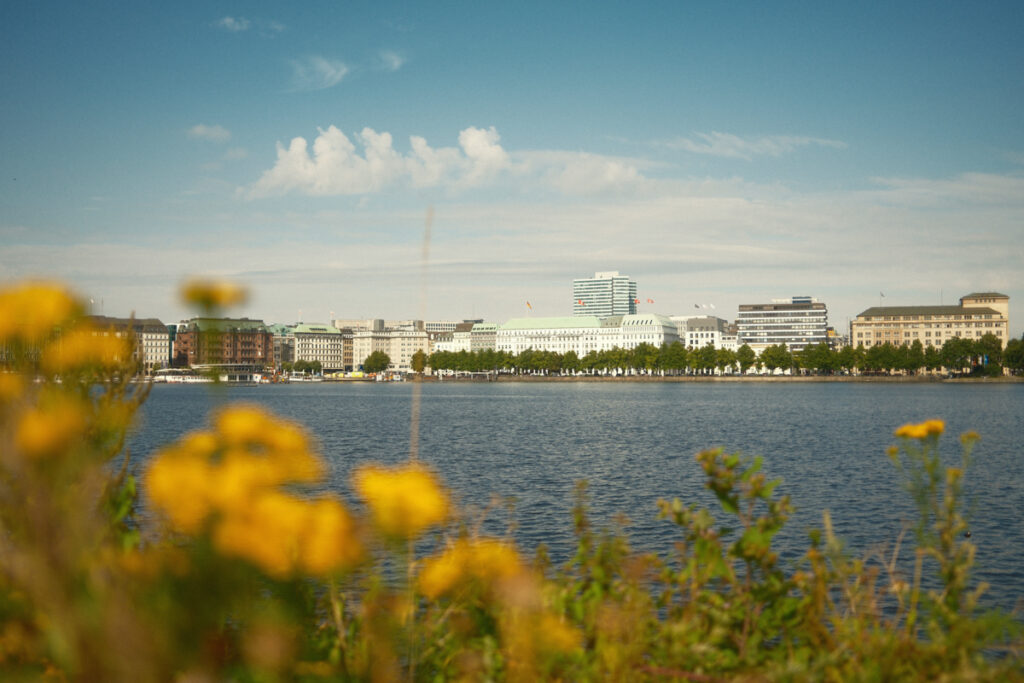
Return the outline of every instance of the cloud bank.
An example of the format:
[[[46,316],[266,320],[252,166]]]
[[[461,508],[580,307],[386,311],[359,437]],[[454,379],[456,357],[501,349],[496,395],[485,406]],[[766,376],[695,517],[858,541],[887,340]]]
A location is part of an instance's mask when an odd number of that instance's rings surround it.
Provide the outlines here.
[[[485,128],[469,127],[459,132],[457,147],[433,147],[421,136],[410,136],[408,153],[396,151],[391,133],[365,128],[351,138],[333,125],[320,130],[311,147],[304,137],[296,137],[286,146],[278,142],[276,163],[241,193],[251,199],[296,193],[313,196],[358,195],[376,193],[397,186],[417,188],[442,188],[454,191],[495,184],[504,179],[513,180],[520,186],[538,185],[571,194],[587,194],[618,189],[644,180],[636,164],[629,160],[577,152],[545,151],[524,151],[512,154],[500,144],[500,136],[494,127]]]

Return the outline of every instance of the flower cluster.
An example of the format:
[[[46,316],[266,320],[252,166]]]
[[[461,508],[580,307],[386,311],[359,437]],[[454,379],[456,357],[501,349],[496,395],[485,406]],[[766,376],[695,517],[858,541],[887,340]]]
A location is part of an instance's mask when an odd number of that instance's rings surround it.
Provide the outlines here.
[[[449,516],[449,500],[434,474],[415,462],[406,465],[392,468],[370,465],[359,468],[353,477],[356,490],[369,507],[378,528],[388,536],[402,538],[414,538],[428,528],[443,523]]]
[[[208,529],[215,547],[223,554],[246,559],[273,576],[282,578],[301,572],[324,575],[350,568],[363,557],[354,522],[342,504],[334,499],[307,500],[281,489],[286,485],[318,483],[323,475],[323,465],[312,453],[309,438],[299,427],[256,406],[240,405],[224,409],[215,416],[213,430],[191,433],[156,455],[145,476],[150,502],[165,515],[173,530],[194,536]]]
[[[0,342],[18,342],[26,344],[36,344],[48,338],[58,326],[80,314],[82,306],[62,287],[54,283],[42,282],[30,282],[0,291]]]
[[[916,424],[906,424],[898,428],[894,433],[895,436],[904,438],[917,439],[925,439],[933,436],[937,437],[943,433],[946,425],[942,419],[931,419],[924,422]]]
[[[247,293],[245,289],[238,285],[227,281],[195,278],[185,283],[182,288],[182,297],[186,302],[197,306],[208,312],[244,303],[247,297]]]

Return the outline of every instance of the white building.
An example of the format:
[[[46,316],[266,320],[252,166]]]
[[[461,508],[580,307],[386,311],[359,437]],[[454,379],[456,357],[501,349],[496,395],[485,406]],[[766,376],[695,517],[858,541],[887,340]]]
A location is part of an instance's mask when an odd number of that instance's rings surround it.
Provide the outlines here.
[[[486,350],[494,350],[496,347],[496,339],[498,324],[496,323],[478,322],[472,325],[470,333],[470,350],[474,352]]]
[[[713,316],[670,316],[671,320],[676,323],[680,340],[686,347],[695,349],[705,347],[710,343],[714,348],[736,350],[737,346],[737,335],[727,320]]]
[[[637,314],[624,316],[613,316],[603,319],[592,316],[585,316],[511,319],[496,329],[496,349],[517,355],[528,349],[556,352],[562,354],[572,351],[582,358],[592,351],[599,352],[617,348],[631,349],[643,343],[658,347],[678,340],[677,328],[673,322],[666,317],[655,314]]]
[[[388,331],[389,346],[386,351],[391,361],[388,369],[393,371],[406,372],[412,369],[412,357],[418,350],[429,355],[430,351],[429,334],[422,329],[402,329]]]
[[[758,353],[768,346],[785,343],[789,350],[801,350],[807,346],[827,342],[827,309],[825,304],[807,296],[778,299],[766,304],[751,304],[739,306],[737,322],[739,344],[747,344]]]
[[[345,368],[344,355],[344,340],[340,329],[321,323],[299,323],[291,330],[294,338],[294,357],[296,362],[301,361],[312,362],[319,361],[324,372],[331,371],[339,371]]]
[[[637,313],[637,283],[616,271],[596,272],[593,278],[577,279],[573,281],[573,317],[591,317],[603,318],[615,315],[628,315]]]
[[[156,370],[169,366],[171,357],[171,336],[168,327],[158,319],[146,319],[120,318],[95,315],[88,318],[106,335],[112,330],[115,337],[134,337],[133,358],[140,363],[144,372],[149,374]]]

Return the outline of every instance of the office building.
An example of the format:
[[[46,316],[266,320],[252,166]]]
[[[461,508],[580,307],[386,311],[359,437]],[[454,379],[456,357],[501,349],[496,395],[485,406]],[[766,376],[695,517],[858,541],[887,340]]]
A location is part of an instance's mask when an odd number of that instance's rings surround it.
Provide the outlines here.
[[[790,351],[801,350],[806,347],[827,341],[827,309],[825,304],[809,296],[798,296],[788,299],[774,299],[771,303],[739,305],[737,321],[737,341],[738,345],[747,344],[758,353],[766,347],[784,343]]]
[[[977,339],[988,333],[994,334],[1004,348],[1009,340],[1009,296],[1002,294],[989,292],[985,293],[972,293],[961,298],[959,305],[903,306],[884,306],[872,307],[857,315],[850,325],[851,345],[868,347],[886,343],[897,345],[911,344],[917,339],[925,346],[941,347],[944,342],[952,337]]]
[[[573,316],[580,316],[601,318],[617,315],[628,315],[637,313],[637,283],[616,271],[596,272],[593,278],[577,279],[573,281]]]

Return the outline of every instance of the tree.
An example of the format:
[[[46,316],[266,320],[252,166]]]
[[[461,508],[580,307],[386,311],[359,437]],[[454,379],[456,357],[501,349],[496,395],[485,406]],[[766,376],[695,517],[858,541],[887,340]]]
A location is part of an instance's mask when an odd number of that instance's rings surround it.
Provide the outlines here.
[[[736,352],[730,349],[722,348],[716,351],[716,366],[721,374],[724,374],[727,368],[733,369],[737,363],[737,356]]]
[[[317,360],[309,362],[309,369],[312,374],[321,374],[323,367],[321,361]]]
[[[784,343],[779,344],[766,347],[761,353],[759,358],[770,373],[774,373],[775,368],[789,368],[792,364],[792,358],[790,353]]]
[[[374,351],[364,360],[363,367],[364,371],[371,373],[381,372],[387,369],[391,363],[390,357],[384,351]]]
[[[1007,367],[1016,374],[1024,370],[1024,338],[1020,339],[1011,339],[1007,344],[1006,348],[1003,353],[1003,357]]]
[[[427,355],[421,348],[414,353],[411,359],[411,367],[414,372],[418,373],[422,373],[426,367]]]
[[[749,368],[755,364],[757,356],[756,354],[748,344],[744,343],[737,351],[737,360],[740,366],[741,373],[745,374]]]

